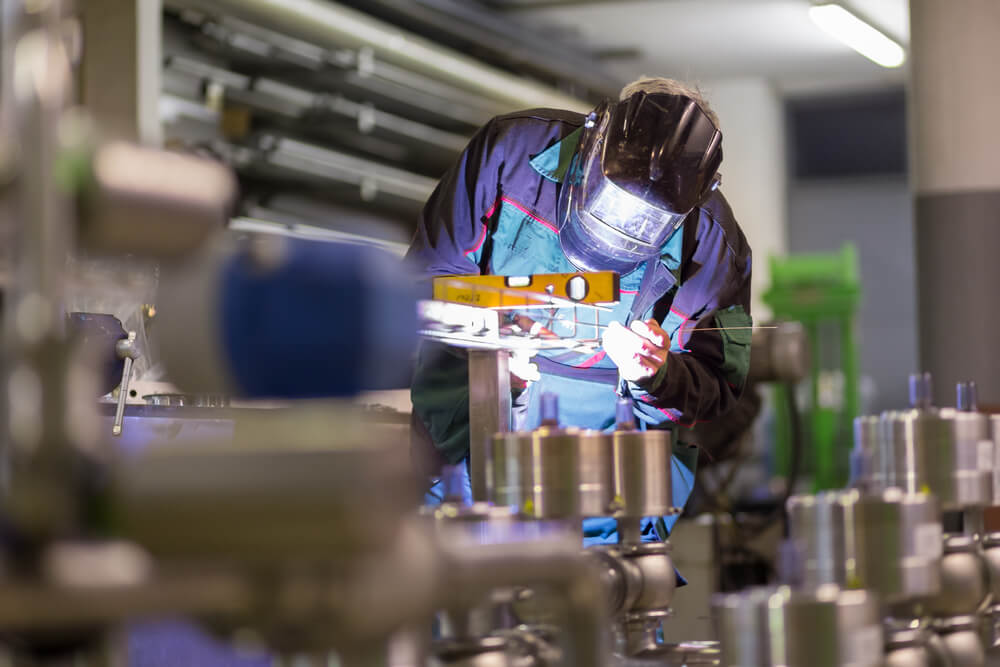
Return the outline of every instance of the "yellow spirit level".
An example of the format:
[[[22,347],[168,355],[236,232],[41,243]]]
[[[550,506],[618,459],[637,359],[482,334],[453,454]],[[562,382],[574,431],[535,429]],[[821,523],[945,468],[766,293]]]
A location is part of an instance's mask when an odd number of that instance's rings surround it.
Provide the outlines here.
[[[460,275],[438,276],[433,279],[433,296],[435,300],[487,308],[526,308],[548,306],[565,306],[575,304],[614,304],[620,300],[619,275],[611,270],[600,272],[541,274],[521,276],[478,275]]]

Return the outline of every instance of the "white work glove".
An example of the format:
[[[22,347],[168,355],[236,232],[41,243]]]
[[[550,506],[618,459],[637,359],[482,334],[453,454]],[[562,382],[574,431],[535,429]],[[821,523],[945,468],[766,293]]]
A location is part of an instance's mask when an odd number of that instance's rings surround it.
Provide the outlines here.
[[[612,322],[602,334],[602,344],[605,351],[618,367],[620,374],[624,379],[634,382],[651,377],[666,363],[668,351],[668,336],[655,320],[651,319],[644,322],[639,320],[633,321],[628,329],[617,322]]]
[[[532,351],[521,349],[515,349],[510,352],[509,359],[509,371],[511,375],[511,385],[515,388],[525,388],[529,382],[540,380],[540,374],[536,364],[530,362]]]

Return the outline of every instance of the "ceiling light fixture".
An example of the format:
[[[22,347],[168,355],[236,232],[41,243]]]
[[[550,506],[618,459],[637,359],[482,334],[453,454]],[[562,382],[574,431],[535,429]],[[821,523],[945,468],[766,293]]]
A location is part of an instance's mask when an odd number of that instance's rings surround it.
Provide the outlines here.
[[[899,44],[839,4],[830,3],[810,6],[809,13],[810,19],[823,30],[867,58],[884,67],[891,68],[900,66],[904,62],[905,52]]]

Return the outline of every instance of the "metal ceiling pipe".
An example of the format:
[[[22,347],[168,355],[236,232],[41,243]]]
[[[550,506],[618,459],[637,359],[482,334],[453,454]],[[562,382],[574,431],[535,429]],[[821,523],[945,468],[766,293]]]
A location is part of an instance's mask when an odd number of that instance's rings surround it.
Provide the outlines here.
[[[165,0],[166,5],[183,9],[190,9],[232,16],[285,33],[322,46],[359,49],[370,48],[378,58],[458,86],[481,95],[510,104],[512,109],[528,107],[552,107],[584,112],[593,107],[590,103],[562,93],[552,88],[501,71],[337,3],[317,0]]]

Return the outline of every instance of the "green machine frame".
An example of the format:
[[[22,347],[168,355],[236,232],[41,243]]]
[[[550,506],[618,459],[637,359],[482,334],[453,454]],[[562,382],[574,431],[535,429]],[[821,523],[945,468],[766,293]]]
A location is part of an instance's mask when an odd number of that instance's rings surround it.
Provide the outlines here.
[[[855,336],[855,320],[861,297],[857,252],[853,244],[846,244],[839,252],[822,254],[800,254],[770,259],[772,286],[761,298],[771,307],[776,320],[796,320],[803,324],[811,347],[812,363],[810,368],[808,403],[804,410],[805,473],[812,476],[814,491],[843,487],[848,479],[849,454],[852,444],[852,421],[859,411],[859,371],[858,352]],[[775,387],[775,474],[788,476],[792,435],[790,431],[784,387]],[[829,384],[821,389],[821,384],[837,366],[844,380],[837,396],[830,397],[835,391]],[[838,340],[836,345],[829,345],[831,331]],[[831,351],[837,358],[832,368],[829,359]]]

